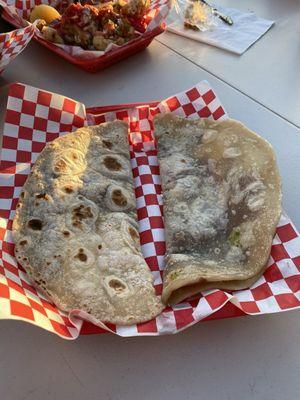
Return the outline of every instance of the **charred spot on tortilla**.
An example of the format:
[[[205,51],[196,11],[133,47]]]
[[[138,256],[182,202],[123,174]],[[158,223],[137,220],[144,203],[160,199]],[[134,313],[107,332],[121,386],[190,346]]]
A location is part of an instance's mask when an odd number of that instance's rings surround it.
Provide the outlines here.
[[[55,165],[54,166],[54,172],[57,173],[58,173],[66,171],[67,165],[65,161],[61,159],[62,160],[57,161]]]
[[[70,193],[74,192],[74,188],[70,185],[64,187],[65,192],[70,194]]]
[[[123,195],[121,190],[119,189],[114,189],[112,193],[112,199],[115,204],[121,207],[127,205],[127,200],[125,196]]]
[[[79,249],[78,254],[74,257],[77,258],[81,261],[84,262],[86,262],[88,258],[86,254],[84,253],[84,249],[80,248],[82,249]]]
[[[35,196],[37,199],[41,199],[48,200],[49,198],[49,196],[45,193],[38,193],[40,194],[36,194]]]
[[[129,233],[131,237],[133,240],[137,240],[138,239],[139,241],[139,235],[137,231],[137,230],[132,227],[129,227]]]
[[[109,286],[115,290],[117,292],[121,292],[126,288],[126,284],[125,286],[124,283],[117,279],[113,279],[109,281]]]
[[[112,142],[111,142],[107,140],[103,140],[102,142],[104,146],[105,147],[109,149],[111,149],[113,145]]]
[[[32,219],[28,221],[28,227],[33,230],[41,230],[43,226],[43,222],[41,220],[37,219]]]
[[[104,164],[107,169],[114,171],[120,171],[122,169],[122,165],[120,164],[118,160],[111,156],[108,156],[104,158]]]
[[[82,204],[77,207],[73,209],[72,216],[72,222],[74,226],[80,226],[82,225],[82,221],[89,218],[92,218],[93,216],[92,212],[90,207],[86,207],[86,206]]]

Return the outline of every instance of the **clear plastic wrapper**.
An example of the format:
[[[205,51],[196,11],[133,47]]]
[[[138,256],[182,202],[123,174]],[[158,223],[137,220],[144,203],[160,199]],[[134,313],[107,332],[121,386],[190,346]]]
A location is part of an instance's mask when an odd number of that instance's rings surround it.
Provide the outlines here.
[[[217,16],[213,13],[213,8],[199,0],[176,0],[174,7],[178,15],[178,17],[182,22],[185,29],[191,29],[197,31],[205,31],[210,30],[214,28],[218,25],[218,20]]]

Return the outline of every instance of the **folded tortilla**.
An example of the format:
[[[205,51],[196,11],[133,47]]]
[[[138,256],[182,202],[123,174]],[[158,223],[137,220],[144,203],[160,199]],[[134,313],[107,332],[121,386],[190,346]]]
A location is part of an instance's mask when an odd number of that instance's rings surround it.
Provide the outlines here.
[[[161,312],[163,307],[159,296],[155,294],[152,275],[141,253],[138,229],[135,198],[128,143],[128,128],[125,123],[118,121],[97,126],[79,129],[78,131],[57,139],[47,145],[39,156],[27,180],[21,193],[13,224],[13,235],[15,243],[15,252],[18,262],[24,267],[33,283],[60,308],[67,311],[78,309],[85,311],[100,321],[126,325],[145,321],[151,319]]]
[[[241,289],[251,286],[263,273],[269,257],[272,241],[281,212],[281,187],[280,178],[273,151],[269,143],[237,121],[230,119],[220,122],[205,119],[197,120],[189,120],[168,114],[156,116],[154,122],[164,201],[164,215],[166,235],[166,266],[164,271],[162,301],[169,304],[175,304],[201,291],[214,288],[225,289]]]

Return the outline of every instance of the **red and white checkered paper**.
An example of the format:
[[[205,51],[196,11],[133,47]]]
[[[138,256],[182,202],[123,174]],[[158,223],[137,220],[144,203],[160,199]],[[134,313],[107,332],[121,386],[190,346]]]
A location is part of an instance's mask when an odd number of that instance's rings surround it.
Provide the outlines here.
[[[0,4],[4,9],[13,19],[18,26],[23,26],[30,23],[27,20],[33,7],[40,4],[53,4],[54,0],[0,0]],[[149,11],[147,15],[149,22],[145,34],[149,33],[158,27],[162,25],[168,14],[171,7],[171,0],[151,0]],[[68,54],[82,60],[93,60],[115,49],[121,48],[119,46],[114,44],[110,44],[105,51],[85,50],[78,46],[74,46],[47,42],[47,45],[54,49],[59,48],[66,52]],[[33,26],[32,28],[36,36],[43,40],[41,41],[46,41],[38,29]],[[137,37],[143,36],[144,34],[139,34]]]
[[[7,65],[19,54],[23,51],[33,36],[35,30],[34,25],[29,25],[29,22],[26,26],[12,31],[7,33],[0,33],[0,74],[4,70]],[[1,0],[0,1],[0,6],[3,4]]]
[[[33,164],[47,142],[85,125],[99,124],[117,119],[128,121],[132,168],[134,179],[142,250],[146,261],[152,272],[157,292],[161,293],[165,248],[161,187],[156,149],[152,134],[154,114],[168,112],[194,119],[203,118],[223,119],[228,117],[215,93],[207,82],[201,82],[191,89],[173,96],[154,106],[144,105],[102,114],[87,111],[84,105],[71,99],[22,84],[14,84],[10,87],[3,136],[3,144],[0,168],[0,318],[24,320],[57,334],[66,339],[75,339],[80,333],[84,318],[104,329],[122,336],[157,335],[176,333],[204,319],[212,318],[217,311],[221,313],[231,303],[245,314],[261,314],[277,312],[300,308],[300,238],[295,228],[287,216],[282,215],[273,243],[268,266],[264,274],[250,289],[238,291],[227,292],[220,290],[211,290],[173,307],[167,307],[158,317],[146,323],[125,327],[100,324],[87,315],[77,310],[68,315],[58,309],[31,285],[24,270],[16,262],[11,232],[13,217],[20,192]]]

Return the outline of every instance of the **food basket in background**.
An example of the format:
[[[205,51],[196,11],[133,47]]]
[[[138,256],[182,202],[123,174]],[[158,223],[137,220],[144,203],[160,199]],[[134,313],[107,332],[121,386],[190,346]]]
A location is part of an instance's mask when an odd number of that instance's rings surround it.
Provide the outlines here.
[[[117,119],[126,121],[129,126],[129,136],[132,170],[134,179],[141,246],[142,252],[153,275],[156,292],[161,294],[165,247],[162,196],[156,146],[153,137],[153,118],[157,113],[171,112],[177,115],[193,119],[201,118],[226,119],[227,115],[215,92],[207,82],[201,82],[192,88],[172,96],[160,102],[89,108],[72,99],[23,84],[14,84],[10,86],[4,127],[0,169],[0,319],[14,319],[26,321],[67,339],[75,339],[81,334],[111,332],[121,336],[155,336],[177,333],[201,321],[246,315],[259,315],[297,309],[300,307],[300,237],[289,218],[285,214],[281,216],[273,242],[267,267],[262,277],[248,289],[235,291],[209,290],[171,307],[166,307],[163,312],[151,321],[130,326],[120,326],[100,323],[81,311],[75,310],[68,314],[60,310],[32,286],[25,272],[15,259],[11,229],[18,198],[32,166],[47,142],[83,126],[99,124]]]
[[[55,44],[44,39],[37,28],[34,28],[34,39],[44,46],[51,50],[68,61],[89,72],[95,72],[105,68],[146,48],[152,41],[154,37],[162,33],[165,28],[165,20],[171,7],[171,0],[152,0],[150,6],[147,16],[147,26],[145,32],[140,34],[138,37],[121,46],[114,45],[106,51],[99,51],[85,50],[77,46]],[[0,4],[4,10],[2,15],[4,19],[16,27],[22,27],[26,24],[32,26],[27,20],[33,7],[42,3],[47,4],[51,4],[51,0],[45,1],[35,0],[31,1],[7,0],[0,0]]]
[[[0,33],[0,74],[5,69],[10,62],[16,58],[25,48],[30,41],[34,33],[34,26],[29,24],[29,23],[25,26],[18,29],[15,29],[8,24],[6,24],[0,20],[0,28],[2,33]],[[4,12],[0,5],[0,13]]]

